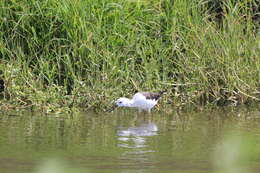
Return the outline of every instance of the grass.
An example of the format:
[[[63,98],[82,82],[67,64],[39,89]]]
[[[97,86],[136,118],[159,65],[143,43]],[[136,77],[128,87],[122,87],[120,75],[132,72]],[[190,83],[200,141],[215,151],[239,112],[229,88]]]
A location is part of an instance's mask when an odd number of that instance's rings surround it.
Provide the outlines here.
[[[35,107],[50,111],[74,107],[78,108],[82,107],[99,110],[107,108],[116,97],[129,94],[136,90],[147,90],[155,91],[167,89],[168,94],[163,101],[174,105],[181,106],[186,104],[219,106],[228,105],[251,104],[260,101],[260,46],[258,1],[232,1],[178,0],[174,1],[168,0],[104,0],[100,1],[94,0],[47,0],[43,1],[27,0],[22,1],[14,0],[10,1],[6,0],[0,2],[0,75],[1,107],[8,109],[26,107]]]

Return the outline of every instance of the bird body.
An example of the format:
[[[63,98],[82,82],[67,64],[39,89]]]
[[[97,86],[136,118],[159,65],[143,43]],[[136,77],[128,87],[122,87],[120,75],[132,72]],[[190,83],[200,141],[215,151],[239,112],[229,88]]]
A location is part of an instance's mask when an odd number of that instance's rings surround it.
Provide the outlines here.
[[[146,92],[138,92],[135,94],[134,95],[132,99],[125,98],[127,97],[122,97],[117,100],[115,102],[118,107],[132,107],[136,108],[140,111],[142,111],[142,110],[150,112],[153,107],[157,104],[158,100],[163,93],[163,92],[156,93]]]

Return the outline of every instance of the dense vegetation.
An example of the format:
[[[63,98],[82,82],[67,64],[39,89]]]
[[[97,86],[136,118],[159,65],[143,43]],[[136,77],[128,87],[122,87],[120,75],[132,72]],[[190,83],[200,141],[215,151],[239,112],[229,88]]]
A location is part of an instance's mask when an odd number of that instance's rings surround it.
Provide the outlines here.
[[[167,89],[168,93],[162,101],[175,105],[184,105],[190,103],[196,105],[215,105],[219,106],[228,105],[248,104],[260,101],[260,68],[259,1],[231,0],[226,1],[216,0],[73,0],[1,0],[0,5],[0,77],[1,107],[7,108],[18,107],[35,107],[50,110],[55,110],[59,107],[80,107],[100,109],[107,108],[116,97],[124,95],[128,96],[136,90],[144,90],[155,91]]]

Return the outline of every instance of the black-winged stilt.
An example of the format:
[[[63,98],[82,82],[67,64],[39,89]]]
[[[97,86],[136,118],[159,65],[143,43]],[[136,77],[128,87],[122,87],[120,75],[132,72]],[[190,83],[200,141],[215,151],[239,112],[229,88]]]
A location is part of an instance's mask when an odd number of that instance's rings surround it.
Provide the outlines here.
[[[142,111],[142,110],[150,112],[153,107],[157,104],[158,100],[165,91],[163,91],[155,93],[151,92],[139,92],[135,93],[132,99],[127,98],[125,97],[121,97],[115,101],[115,103],[117,107],[132,107],[136,108],[140,111]]]

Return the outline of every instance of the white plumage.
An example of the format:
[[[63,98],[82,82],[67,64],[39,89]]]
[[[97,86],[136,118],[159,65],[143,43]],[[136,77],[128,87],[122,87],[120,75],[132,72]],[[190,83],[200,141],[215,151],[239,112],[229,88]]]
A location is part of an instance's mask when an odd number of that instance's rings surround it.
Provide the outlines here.
[[[136,108],[140,111],[142,111],[142,110],[150,112],[153,107],[157,104],[158,100],[163,93],[163,92],[156,93],[144,92],[138,92],[135,94],[134,95],[132,99],[125,98],[127,97],[122,97],[116,100],[116,106],[121,107],[132,107]]]

